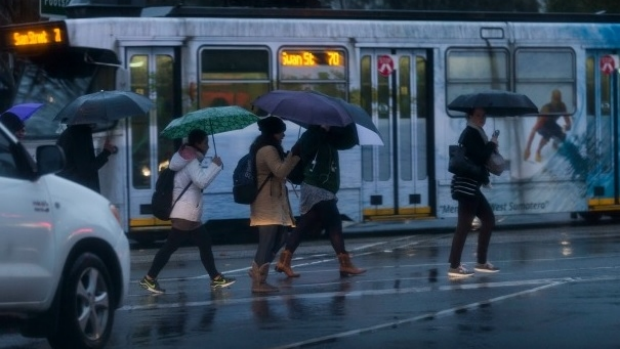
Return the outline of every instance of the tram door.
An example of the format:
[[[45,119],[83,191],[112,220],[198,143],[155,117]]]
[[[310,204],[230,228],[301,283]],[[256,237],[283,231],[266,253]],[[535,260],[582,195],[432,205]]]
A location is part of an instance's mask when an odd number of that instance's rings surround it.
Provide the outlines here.
[[[147,96],[155,102],[155,106],[146,117],[135,117],[128,119],[128,162],[129,222],[130,230],[136,231],[143,227],[150,227],[160,225],[169,225],[165,222],[159,221],[152,216],[150,204],[157,177],[157,173],[167,166],[170,158],[174,151],[173,141],[162,138],[157,135],[171,121],[174,115],[174,82],[178,80],[174,76],[174,48],[128,48],[126,60],[128,66],[130,87],[131,91]]]
[[[595,220],[601,217],[604,212],[616,216],[620,215],[620,150],[619,141],[620,127],[618,119],[620,98],[618,68],[611,58],[611,52],[591,51],[588,55],[586,68],[587,82],[586,90],[587,129],[587,157],[588,161],[587,182],[587,195],[589,211],[581,214],[588,220]]]
[[[426,51],[410,50],[370,49],[361,51],[360,72],[360,105],[371,114],[383,138],[384,146],[368,145],[362,146],[362,194],[363,215],[365,220],[412,218],[430,215],[429,192],[429,179],[427,165],[427,120],[428,107],[426,103],[427,86],[426,85],[428,65]]]

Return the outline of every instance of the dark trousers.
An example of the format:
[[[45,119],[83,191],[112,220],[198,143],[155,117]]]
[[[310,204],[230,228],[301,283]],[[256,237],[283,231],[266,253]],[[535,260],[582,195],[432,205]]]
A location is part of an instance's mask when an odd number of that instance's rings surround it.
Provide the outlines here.
[[[280,225],[267,225],[258,227],[259,241],[258,247],[255,256],[254,260],[258,266],[260,266],[266,263],[271,263],[280,249],[284,244],[286,240],[288,227]]]
[[[196,244],[199,249],[202,263],[212,280],[219,275],[215,265],[210,236],[206,230],[205,226],[201,225],[199,228],[189,231],[184,231],[173,228],[169,234],[166,242],[159,250],[155,256],[152,264],[147,275],[154,279],[168,262],[171,256],[180,246],[183,243],[190,239]]]
[[[288,239],[286,245],[286,249],[293,253],[299,245],[304,233],[312,232],[318,229],[325,229],[330,239],[333,248],[336,254],[346,253],[342,230],[342,223],[339,211],[337,207],[336,200],[331,200],[327,201],[322,201],[316,204],[305,214],[301,216],[298,223]]]
[[[491,207],[484,195],[478,190],[474,197],[462,197],[458,199],[458,217],[456,230],[453,238],[449,261],[451,268],[457,268],[461,263],[461,257],[468,233],[471,229],[471,227],[474,217],[478,217],[481,222],[478,238],[477,253],[477,263],[486,263],[488,248],[490,241],[491,235],[495,225],[495,217]]]

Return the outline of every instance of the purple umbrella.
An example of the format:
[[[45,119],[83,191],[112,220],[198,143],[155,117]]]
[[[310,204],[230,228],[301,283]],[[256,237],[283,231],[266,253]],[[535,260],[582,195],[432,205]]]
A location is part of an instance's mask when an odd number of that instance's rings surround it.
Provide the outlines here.
[[[296,123],[302,125],[314,125],[345,126],[353,122],[353,118],[350,114],[349,110],[335,99],[326,95],[312,91],[301,91],[275,90],[260,96],[253,102],[254,107],[259,108],[271,114]]]
[[[39,103],[23,103],[15,105],[4,112],[10,112],[16,115],[23,121],[27,120],[31,116],[45,104]]]

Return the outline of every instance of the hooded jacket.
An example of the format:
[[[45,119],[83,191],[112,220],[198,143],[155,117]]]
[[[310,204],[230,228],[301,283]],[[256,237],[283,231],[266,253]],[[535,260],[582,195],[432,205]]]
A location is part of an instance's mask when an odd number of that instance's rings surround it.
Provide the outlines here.
[[[336,194],[340,187],[340,176],[338,148],[333,145],[334,138],[330,137],[327,131],[318,126],[310,126],[302,135],[299,140],[301,151],[301,156],[304,160],[306,164],[304,170],[304,182],[316,187],[322,188]]]
[[[203,210],[203,197],[202,190],[206,188],[215,178],[222,168],[212,162],[207,168],[201,167],[201,162],[204,155],[196,149],[187,145],[183,145],[172,157],[170,161],[169,168],[176,172],[174,180],[173,199],[176,200],[186,186],[191,180],[192,183],[187,190],[176,203],[170,215],[171,218],[178,218],[194,222],[201,222]]]

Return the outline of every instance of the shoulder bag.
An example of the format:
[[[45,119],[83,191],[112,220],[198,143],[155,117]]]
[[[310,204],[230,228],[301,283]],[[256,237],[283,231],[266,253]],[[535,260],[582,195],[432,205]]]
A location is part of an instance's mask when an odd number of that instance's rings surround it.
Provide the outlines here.
[[[483,167],[476,164],[466,157],[465,152],[465,148],[461,144],[457,145],[449,145],[449,160],[448,171],[458,176],[461,176],[477,180],[482,180],[486,176],[485,171]]]

